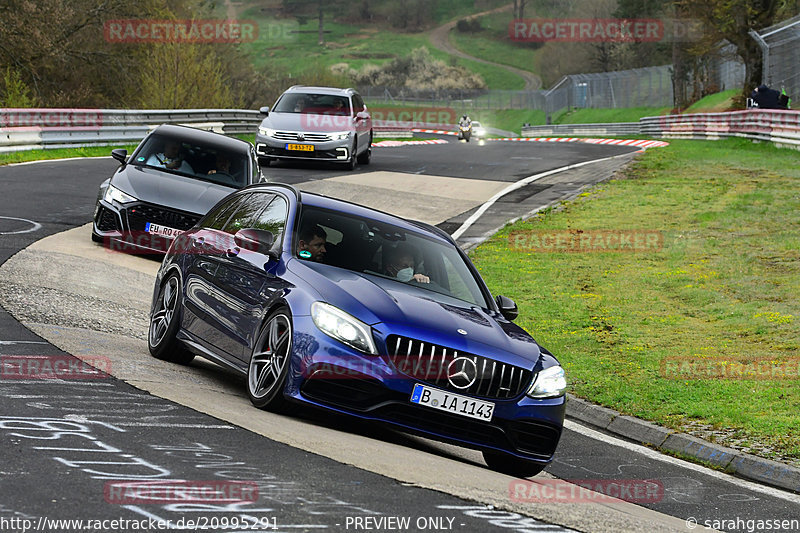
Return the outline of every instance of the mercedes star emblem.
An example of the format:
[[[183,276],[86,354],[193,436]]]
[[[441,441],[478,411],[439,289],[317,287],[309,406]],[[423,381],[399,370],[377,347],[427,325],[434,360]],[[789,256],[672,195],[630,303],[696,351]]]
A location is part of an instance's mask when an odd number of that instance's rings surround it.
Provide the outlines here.
[[[477,378],[477,368],[475,362],[465,357],[458,357],[448,365],[447,374],[448,383],[455,388],[460,390],[467,389],[474,384]]]

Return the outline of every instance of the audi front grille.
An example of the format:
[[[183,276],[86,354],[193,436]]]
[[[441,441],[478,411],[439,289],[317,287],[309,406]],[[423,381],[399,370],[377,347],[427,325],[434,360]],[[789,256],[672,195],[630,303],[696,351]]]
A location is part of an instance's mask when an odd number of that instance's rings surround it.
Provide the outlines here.
[[[127,217],[130,230],[135,231],[144,231],[146,223],[152,223],[183,231],[190,229],[199,221],[200,215],[186,213],[148,204],[141,204],[127,209]]]

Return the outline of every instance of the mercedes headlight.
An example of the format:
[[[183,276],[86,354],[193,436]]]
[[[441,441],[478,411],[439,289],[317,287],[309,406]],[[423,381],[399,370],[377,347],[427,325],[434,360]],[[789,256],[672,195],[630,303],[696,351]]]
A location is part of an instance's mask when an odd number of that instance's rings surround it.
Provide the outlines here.
[[[351,131],[348,131],[344,132],[335,132],[330,134],[332,140],[344,140],[348,139],[351,135]]]
[[[274,137],[276,133],[276,130],[259,126],[258,130],[259,134],[260,134],[267,137]]]
[[[104,200],[109,203],[116,202],[120,204],[125,204],[137,201],[138,199],[126,193],[109,184],[104,195]]]
[[[329,304],[321,302],[314,302],[311,306],[311,314],[314,324],[323,332],[337,340],[360,351],[370,354],[378,354],[371,334],[371,327],[345,312]]]
[[[561,366],[553,366],[539,372],[535,375],[531,386],[527,394],[533,398],[549,398],[561,396],[565,393],[567,385],[565,377],[565,372]]]

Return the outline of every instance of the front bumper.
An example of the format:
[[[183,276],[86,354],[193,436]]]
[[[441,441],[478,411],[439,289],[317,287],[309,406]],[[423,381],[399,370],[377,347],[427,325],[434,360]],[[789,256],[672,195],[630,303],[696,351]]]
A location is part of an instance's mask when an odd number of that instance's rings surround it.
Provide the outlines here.
[[[183,231],[193,227],[202,215],[170,209],[171,208],[140,202],[121,206],[98,199],[95,210],[92,231],[110,250],[129,253],[144,253],[165,254],[174,239],[147,233],[144,228],[148,222],[158,224]]]
[[[309,317],[295,316],[294,355],[285,393],[294,400],[368,420],[388,423],[405,431],[475,449],[501,451],[530,461],[546,464],[551,461],[562,432],[566,403],[565,396],[548,399],[532,399],[523,394],[510,399],[475,397],[495,404],[494,416],[490,422],[470,418],[410,403],[413,386],[422,382],[399,372],[387,355],[368,356],[351,349],[319,332]],[[386,353],[386,344],[378,342],[379,349]]]
[[[265,157],[283,159],[315,160],[322,161],[347,162],[352,156],[352,137],[343,140],[319,142],[297,141],[284,141],[256,134],[256,150],[259,157]],[[285,147],[289,144],[297,144],[314,145],[314,150],[309,152],[296,150],[289,150]]]

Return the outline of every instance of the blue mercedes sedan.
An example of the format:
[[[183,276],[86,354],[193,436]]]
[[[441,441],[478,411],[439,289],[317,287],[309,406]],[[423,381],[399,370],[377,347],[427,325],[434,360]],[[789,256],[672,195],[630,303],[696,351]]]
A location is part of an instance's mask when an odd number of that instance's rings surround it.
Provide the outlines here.
[[[556,358],[513,322],[518,313],[515,303],[502,295],[493,298],[474,266],[449,235],[435,227],[340,200],[299,191],[289,185],[259,184],[243,188],[220,201],[193,227],[176,237],[164,259],[155,282],[148,337],[149,350],[155,358],[186,365],[197,355],[246,375],[248,396],[256,407],[280,412],[293,401],[367,420],[387,423],[401,430],[480,450],[490,468],[522,478],[537,474],[551,461],[561,435],[565,412],[565,375]]]

